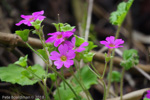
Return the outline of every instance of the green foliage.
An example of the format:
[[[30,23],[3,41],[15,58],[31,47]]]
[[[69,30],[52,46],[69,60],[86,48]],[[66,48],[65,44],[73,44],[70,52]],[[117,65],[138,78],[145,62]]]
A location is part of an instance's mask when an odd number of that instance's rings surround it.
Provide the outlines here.
[[[85,47],[85,51],[81,53],[76,53],[76,58],[79,62],[82,58],[85,63],[90,62],[91,62],[95,53],[90,52],[90,50],[91,50],[96,47],[98,46],[93,44],[95,43],[91,42],[93,41],[88,41],[89,45],[88,43],[88,46]],[[77,35],[74,35],[76,39],[75,46],[78,47],[83,43],[85,42],[84,38],[76,36]]]
[[[105,53],[105,62],[109,62],[110,60],[113,56],[109,56],[108,58],[107,53]]]
[[[87,52],[82,55],[82,60],[83,58],[84,63],[87,63],[92,61],[93,57],[93,56],[96,54],[91,52]]]
[[[9,82],[13,84],[17,83],[18,84],[23,86],[26,85],[32,85],[41,80],[39,79],[40,78],[42,78],[45,74],[45,72],[43,68],[39,65],[35,65],[31,67],[31,66],[26,69],[22,67],[18,66],[14,64],[10,64],[10,65],[7,66],[9,67],[0,67],[0,74],[1,72],[0,77],[1,81]],[[40,77],[38,78],[36,77],[36,76]]]
[[[98,46],[93,44],[95,43],[91,42],[93,41],[88,41],[89,45],[88,43],[88,46],[84,47],[87,49],[84,51],[89,52],[91,52],[89,51],[96,47]]]
[[[89,89],[91,85],[96,84],[97,84],[97,79],[96,75],[91,72],[88,67],[90,66],[83,66],[85,67],[81,68],[82,69],[75,74],[75,75],[80,82],[81,82],[80,77],[81,74],[81,78],[84,85],[86,89]],[[66,89],[64,89],[63,84],[62,82],[59,88],[60,95],[62,100],[75,100],[74,98],[75,96],[72,92],[68,86],[66,86]],[[73,83],[71,84],[70,84],[77,94],[78,94],[83,91],[81,87],[74,77],[73,76],[72,82],[70,79],[66,80],[70,83]],[[58,91],[56,91],[56,94],[54,96],[55,100],[59,100],[58,93]],[[81,100],[86,100],[82,98],[81,98]]]
[[[76,39],[75,46],[78,47],[83,43],[85,42],[84,38],[80,37],[79,37],[76,35],[74,35]]]
[[[65,31],[63,32],[68,31],[72,31],[75,27],[76,26],[72,26],[68,24],[64,24],[64,25],[65,26],[61,27],[61,31]]]
[[[110,16],[110,21],[113,25],[117,25],[120,26],[124,20],[133,2],[133,0],[128,0],[128,2],[122,2],[118,5],[117,10],[117,11],[112,12]]]
[[[150,99],[146,97],[146,98],[143,99],[145,100],[150,100]]]
[[[72,26],[66,23],[65,24],[61,23],[55,24],[57,23],[53,23],[56,29],[56,30],[61,32],[61,31],[65,32],[66,31],[72,31],[75,27],[76,26]]]
[[[43,58],[47,60],[48,58],[46,51],[43,49],[38,49],[37,51],[41,54]]]
[[[116,71],[112,71],[112,75],[111,82],[120,82],[121,76],[120,72]],[[109,79],[109,75],[108,73],[108,78],[106,79]]]
[[[22,30],[18,30],[14,32],[18,35],[19,35],[24,42],[28,41],[28,38],[30,31],[29,29],[26,29]]]
[[[40,21],[38,18],[35,22],[31,22],[32,26],[36,27],[34,28],[38,30],[39,30],[42,22],[43,20]]]
[[[23,67],[26,67],[27,65],[27,59],[28,55],[24,56],[26,57],[20,57],[19,60],[14,63],[15,64],[19,65]]]
[[[56,77],[55,73],[48,73],[48,78],[50,78],[53,82],[56,81]]]
[[[122,66],[127,70],[128,70],[132,67],[138,64],[139,62],[139,61],[138,57],[139,59],[137,50],[133,49],[129,49],[131,50],[125,50],[123,53],[123,61],[119,64]]]

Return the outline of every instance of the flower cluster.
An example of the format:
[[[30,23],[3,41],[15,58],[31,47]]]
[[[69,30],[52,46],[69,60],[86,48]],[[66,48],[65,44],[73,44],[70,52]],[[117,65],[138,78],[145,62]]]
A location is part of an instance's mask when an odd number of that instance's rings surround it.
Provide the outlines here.
[[[72,41],[68,41],[68,37],[69,39],[74,33],[72,32],[75,32],[75,29],[71,30],[73,31],[57,32],[47,34],[52,36],[50,37],[46,40],[46,43],[54,43],[54,46],[57,47],[58,47],[59,54],[57,51],[53,51],[49,54],[52,56],[48,57],[52,60],[54,60],[54,65],[58,68],[56,69],[60,69],[63,66],[67,68],[68,68],[74,64],[73,58],[74,59],[76,55],[76,52],[81,52],[85,50],[85,48],[83,47],[88,46],[88,42],[85,42],[83,43],[78,47],[75,46],[76,38],[74,37],[70,40]]]

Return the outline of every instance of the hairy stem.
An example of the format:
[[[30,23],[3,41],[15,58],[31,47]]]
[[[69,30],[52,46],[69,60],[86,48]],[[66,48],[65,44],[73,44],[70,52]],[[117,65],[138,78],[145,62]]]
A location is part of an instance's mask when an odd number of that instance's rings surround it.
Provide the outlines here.
[[[109,65],[110,69],[109,67],[109,73],[108,86],[106,94],[106,98],[107,98],[109,94],[109,90],[111,85],[112,71],[113,67],[113,61],[115,53],[115,49],[113,49],[112,54],[113,57],[110,61],[110,67]],[[116,33],[115,39],[117,39],[118,38],[121,26],[119,26]]]
[[[121,79],[120,88],[120,100],[123,100],[123,81],[125,72],[125,68],[123,66]]]

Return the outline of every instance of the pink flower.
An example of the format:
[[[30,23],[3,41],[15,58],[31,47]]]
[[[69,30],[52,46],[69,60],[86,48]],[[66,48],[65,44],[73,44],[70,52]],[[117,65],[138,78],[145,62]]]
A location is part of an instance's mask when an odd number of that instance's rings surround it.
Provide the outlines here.
[[[100,43],[111,49],[113,48],[124,47],[119,45],[124,43],[125,42],[121,39],[116,39],[116,41],[114,36],[109,36],[111,37],[107,37],[106,40],[107,41],[100,41]]]
[[[75,46],[76,38],[74,36],[71,40],[71,42],[69,41],[65,41],[64,45],[65,44],[67,44],[69,47],[69,49],[72,49],[76,52],[81,52],[85,50],[85,48],[83,47],[88,46],[88,42],[85,42],[83,43],[78,47]]]
[[[58,47],[58,45],[65,41],[66,38],[68,38],[74,34],[75,33],[73,33],[75,29],[71,30],[73,31],[59,32],[50,33],[47,35],[53,35],[47,39],[46,42],[47,44],[48,42],[53,43],[54,41],[54,46],[57,47]]]
[[[58,47],[58,51],[60,52],[59,54],[57,51],[53,51],[51,52],[51,56],[49,57],[51,60],[55,60],[54,63],[55,67],[56,65],[58,70],[59,69],[64,65],[67,69],[68,68],[75,63],[73,62],[75,61],[71,60],[75,58],[75,52],[73,50],[69,50],[67,45],[61,45]]]
[[[41,21],[42,20],[47,17],[41,15],[45,14],[44,13],[43,9],[42,11],[36,12],[35,12],[31,15],[21,15],[22,18],[24,18],[24,20],[22,20],[18,23],[15,24],[18,26],[22,24],[24,24],[28,26],[32,26],[31,22],[33,22],[38,19]]]
[[[148,90],[147,93],[146,97],[149,99],[150,99],[150,90]]]

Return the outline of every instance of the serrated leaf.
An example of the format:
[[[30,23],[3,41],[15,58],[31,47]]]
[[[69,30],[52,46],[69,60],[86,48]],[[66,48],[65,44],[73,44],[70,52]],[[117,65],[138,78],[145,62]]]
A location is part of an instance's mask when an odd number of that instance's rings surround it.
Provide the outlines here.
[[[26,30],[18,30],[14,32],[18,35],[19,35],[24,42],[28,41],[28,38],[30,30],[28,29],[24,29]]]
[[[128,2],[122,2],[118,5],[117,10],[117,11],[112,12],[109,19],[110,19],[110,21],[113,25],[117,25],[120,26],[124,20],[133,2],[133,0],[129,0]]]
[[[47,60],[48,58],[46,51],[43,49],[39,49],[37,50],[40,54],[40,56],[41,54],[43,58]]]
[[[33,77],[29,75],[27,77],[27,72],[26,72],[27,70],[25,68],[18,66],[14,64],[10,64],[10,65],[7,66],[9,67],[0,67],[0,77],[1,81],[9,82],[13,84],[17,83],[18,84],[23,86],[26,85],[32,85],[41,80],[38,79],[38,78],[33,75],[35,77]],[[45,72],[43,68],[39,65],[35,65],[30,68],[32,69],[34,74],[35,74],[39,77],[42,78],[45,74]]]
[[[83,43],[85,42],[84,38],[80,37],[79,37],[76,35],[74,35],[76,39],[75,46],[78,47]]]
[[[32,26],[36,27],[34,28],[38,30],[39,30],[42,22],[43,20],[40,21],[38,18],[35,22],[31,22]]]
[[[14,63],[15,64],[19,65],[23,67],[26,67],[27,65],[27,59],[28,55],[24,56],[26,57],[20,57],[19,60]]]
[[[111,82],[120,82],[121,76],[120,72],[116,71],[112,71],[112,75]],[[109,73],[107,78],[108,80],[109,78]]]
[[[125,68],[125,70],[128,70],[139,63],[139,58],[138,60],[139,56],[138,58],[138,53],[135,49],[131,49],[129,50],[125,50],[123,53],[123,61],[119,64]]]

